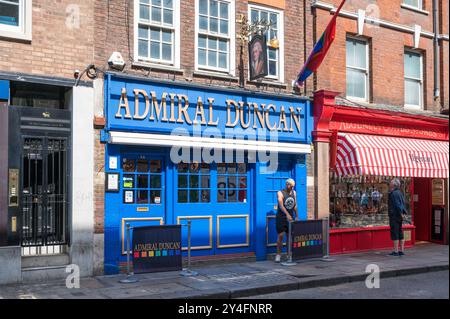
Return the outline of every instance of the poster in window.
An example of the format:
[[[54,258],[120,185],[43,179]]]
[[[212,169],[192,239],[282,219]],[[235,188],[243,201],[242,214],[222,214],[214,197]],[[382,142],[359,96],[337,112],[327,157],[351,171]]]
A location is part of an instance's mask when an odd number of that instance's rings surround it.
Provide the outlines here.
[[[250,68],[249,66],[250,74],[250,80],[255,80],[263,77],[268,75],[267,58],[267,52],[266,37],[261,35],[255,35],[249,43],[248,46],[249,54],[249,58]]]
[[[444,205],[444,187],[443,180],[441,179],[433,179],[432,182],[432,205]]]
[[[106,173],[106,192],[118,192],[119,190],[119,174],[117,173]]]
[[[125,192],[124,190],[124,203],[128,204],[133,203],[134,203],[134,191],[130,190],[126,190]]]

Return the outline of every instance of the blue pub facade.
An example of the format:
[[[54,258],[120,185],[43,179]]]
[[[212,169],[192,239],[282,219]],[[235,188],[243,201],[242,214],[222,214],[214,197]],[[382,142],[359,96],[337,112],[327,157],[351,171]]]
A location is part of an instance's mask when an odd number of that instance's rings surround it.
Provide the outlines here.
[[[132,226],[172,224],[186,224],[189,219],[192,225],[191,247],[193,257],[223,254],[256,255],[257,260],[265,260],[267,254],[275,251],[276,233],[275,229],[276,193],[283,188],[286,177],[296,180],[299,219],[307,219],[307,177],[306,156],[311,153],[312,108],[309,100],[291,95],[272,94],[172,81],[165,81],[113,73],[105,75],[105,107],[106,125],[101,135],[101,141],[106,144],[105,153],[105,273],[109,274],[118,273],[120,263],[126,261],[125,227],[128,222]],[[183,227],[183,250],[187,249],[187,227]]]

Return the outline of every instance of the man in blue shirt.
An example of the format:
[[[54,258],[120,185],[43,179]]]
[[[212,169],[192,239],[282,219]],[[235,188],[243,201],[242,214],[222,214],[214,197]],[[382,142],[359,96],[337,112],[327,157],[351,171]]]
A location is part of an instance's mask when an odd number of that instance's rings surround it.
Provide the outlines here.
[[[391,238],[394,244],[394,251],[388,255],[393,256],[400,256],[404,255],[404,240],[402,228],[402,224],[406,211],[404,203],[404,197],[403,193],[399,189],[401,184],[399,179],[395,178],[390,182],[390,191],[388,199],[388,211],[390,228]],[[399,240],[401,244],[400,252],[399,249]]]

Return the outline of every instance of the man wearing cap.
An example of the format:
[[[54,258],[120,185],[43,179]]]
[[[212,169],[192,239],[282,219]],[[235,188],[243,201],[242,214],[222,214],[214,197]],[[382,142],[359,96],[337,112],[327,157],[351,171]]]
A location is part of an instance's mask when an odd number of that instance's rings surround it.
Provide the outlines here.
[[[278,235],[277,242],[277,253],[275,258],[275,262],[281,262],[281,253],[283,240],[285,233],[288,233],[289,226],[289,222],[294,220],[298,214],[297,207],[296,193],[293,189],[295,185],[295,181],[290,178],[286,180],[286,185],[285,189],[277,192],[278,203],[278,207],[276,217],[276,230]],[[289,237],[287,240],[289,241]]]

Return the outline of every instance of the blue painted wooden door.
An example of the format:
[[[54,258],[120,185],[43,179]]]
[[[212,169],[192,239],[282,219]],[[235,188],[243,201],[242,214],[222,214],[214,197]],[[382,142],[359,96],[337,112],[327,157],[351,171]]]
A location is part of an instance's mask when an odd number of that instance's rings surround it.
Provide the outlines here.
[[[125,229],[127,223],[134,227],[154,225],[158,225],[166,223],[166,208],[167,204],[166,183],[166,163],[165,158],[161,155],[157,155],[150,153],[122,153],[120,160],[120,166],[121,190],[119,194],[120,223],[120,227],[122,247],[122,255],[126,254],[126,247],[124,248],[126,237]]]
[[[275,218],[277,210],[277,192],[285,188],[285,181],[289,178],[296,180],[295,171],[295,162],[293,158],[289,157],[280,157],[278,164],[277,170],[271,174],[268,174],[264,180],[264,188],[263,186],[264,196],[261,197],[264,202],[264,212],[266,216],[266,245],[269,253],[275,251],[277,237],[275,225]],[[302,199],[297,190],[297,202]]]
[[[191,239],[192,255],[205,255],[248,252],[252,249],[251,235],[252,229],[251,200],[250,188],[251,167],[245,163],[214,163],[210,164],[202,163],[181,163],[174,166],[173,182],[174,188],[174,206],[173,210],[175,223],[184,224],[191,219]],[[183,227],[183,248],[187,249],[187,227]]]

